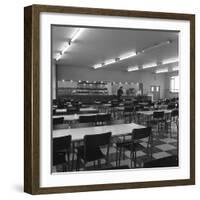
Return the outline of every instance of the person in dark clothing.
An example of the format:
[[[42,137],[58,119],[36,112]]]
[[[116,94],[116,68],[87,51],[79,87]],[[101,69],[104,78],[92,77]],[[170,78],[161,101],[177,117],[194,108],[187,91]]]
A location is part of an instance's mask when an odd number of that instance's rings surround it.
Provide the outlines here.
[[[117,94],[118,101],[120,101],[123,94],[123,87],[122,86],[118,89]]]

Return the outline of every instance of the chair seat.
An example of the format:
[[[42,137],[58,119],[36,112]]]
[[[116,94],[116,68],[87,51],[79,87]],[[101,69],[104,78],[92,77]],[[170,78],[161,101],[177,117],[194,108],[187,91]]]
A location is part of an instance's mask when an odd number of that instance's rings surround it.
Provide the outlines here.
[[[54,153],[53,158],[53,165],[57,165],[66,163],[66,161],[65,154],[61,153]]]
[[[139,149],[143,149],[144,147],[139,143],[133,143],[130,141],[126,141],[124,142],[120,142],[116,143],[117,148],[126,148],[128,150],[133,150],[134,151]]]
[[[70,152],[70,149],[60,149],[55,152],[55,153],[64,154]]]
[[[163,119],[151,119],[153,120],[149,120],[148,123],[153,125],[157,125],[159,123],[164,123],[166,121]]]
[[[93,149],[92,151],[88,151],[87,154],[86,161],[88,162],[101,159],[104,158],[105,158],[105,156],[102,152],[100,148],[96,148],[95,150]],[[84,159],[84,146],[81,146],[77,147],[78,153],[77,151],[77,156],[83,159]]]

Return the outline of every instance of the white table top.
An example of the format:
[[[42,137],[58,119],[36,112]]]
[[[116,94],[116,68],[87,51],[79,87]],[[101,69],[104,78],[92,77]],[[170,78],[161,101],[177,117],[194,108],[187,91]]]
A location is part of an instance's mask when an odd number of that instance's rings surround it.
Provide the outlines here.
[[[56,109],[56,112],[59,112],[57,113],[62,112],[67,112],[67,109]]]
[[[150,103],[145,102],[141,102],[137,104],[144,106],[146,106]]]
[[[98,110],[92,107],[87,107],[89,108],[80,108],[80,112],[84,112],[83,111],[85,112],[90,111],[96,111]]]
[[[97,113],[91,114],[93,113],[89,114],[78,114],[64,115],[55,115],[54,114],[53,119],[57,118],[64,117],[64,120],[67,121],[74,121],[79,120],[79,117],[82,116],[87,116],[102,115],[107,113]]]
[[[98,110],[92,107],[87,107],[89,108],[80,108],[80,112],[93,112],[98,111]],[[67,109],[66,108],[62,109],[58,109],[57,107],[56,111],[57,113],[61,112],[59,113],[66,112],[67,112]]]
[[[137,111],[137,114],[148,115],[153,115],[154,112],[164,112],[165,114],[169,114],[173,111],[171,110],[151,110],[149,111]]]
[[[140,125],[133,123],[129,123],[131,124],[119,124],[115,125],[99,126],[83,128],[67,129],[65,129],[53,130],[53,138],[64,137],[62,136],[70,135],[72,136],[72,140],[79,140],[83,139],[85,135],[94,134],[99,134],[108,132],[112,132],[112,136],[116,136],[125,134],[130,133],[131,133],[133,129],[135,129],[144,128],[145,126]]]

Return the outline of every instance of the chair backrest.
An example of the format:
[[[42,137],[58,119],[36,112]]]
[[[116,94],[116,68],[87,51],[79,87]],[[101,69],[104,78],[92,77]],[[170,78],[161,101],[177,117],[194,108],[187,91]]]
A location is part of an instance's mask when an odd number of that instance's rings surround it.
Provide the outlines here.
[[[84,138],[84,154],[86,161],[87,159],[87,155],[90,154],[92,153],[90,152],[95,152],[95,150],[101,148],[99,147],[107,145],[107,151],[110,145],[111,136],[111,132],[106,132],[108,133],[97,134],[89,135],[85,135]]]
[[[133,107],[133,102],[131,101],[125,101],[124,104],[125,107]]]
[[[56,118],[53,118],[53,125],[62,124],[64,123],[64,117],[60,117]]]
[[[119,104],[118,100],[112,100],[111,105],[111,107],[117,107]]]
[[[95,123],[96,121],[96,115],[92,115],[86,116],[82,115],[84,116],[80,116],[79,119],[79,123]]]
[[[133,112],[134,111],[134,107],[132,106],[125,106],[124,111],[125,112]]]
[[[136,140],[146,138],[151,136],[152,131],[151,127],[145,127],[147,128],[133,129],[132,134],[132,141],[134,142]]]
[[[175,109],[176,107],[176,106],[173,102],[171,105],[170,103],[167,107],[167,109],[172,110],[170,109]]]
[[[171,113],[171,117],[175,117],[178,116],[178,109],[174,109]]]
[[[67,114],[74,114],[78,113],[80,109],[78,108],[80,107],[68,107],[67,110]]]
[[[100,114],[96,115],[96,122],[110,122],[111,120],[111,114]]]
[[[71,143],[71,135],[67,135],[69,136],[66,136],[58,138],[54,138],[53,141],[53,165],[55,165],[60,164],[65,162],[65,153],[64,153],[66,150],[70,151]],[[62,152],[63,152],[63,153],[59,153]]]
[[[71,135],[67,135],[67,136],[60,137],[58,138],[54,138],[53,141],[53,152],[55,153],[59,151],[59,150],[68,149],[71,147]]]
[[[164,111],[156,111],[154,112],[153,113],[153,118],[157,119],[165,117],[164,116]]]
[[[144,108],[144,106],[140,105],[136,105],[135,107],[135,111],[142,111]]]

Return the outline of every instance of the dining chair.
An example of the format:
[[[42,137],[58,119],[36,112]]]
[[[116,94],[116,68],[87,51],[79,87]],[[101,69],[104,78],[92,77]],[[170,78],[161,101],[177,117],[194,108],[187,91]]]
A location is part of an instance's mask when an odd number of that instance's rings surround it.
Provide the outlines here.
[[[159,134],[162,128],[165,127],[165,115],[164,111],[154,111],[153,114],[153,118],[147,121],[147,126],[153,127],[157,127],[157,134]]]
[[[107,125],[111,123],[111,114],[100,114],[96,115],[96,124],[97,126],[102,125]]]
[[[80,162],[83,161],[83,165],[84,169],[86,168],[86,164],[89,162],[93,162],[95,168],[95,162],[98,161],[98,166],[102,165],[101,164],[101,159],[105,159],[105,165],[108,165],[109,161],[109,150],[111,138],[111,132],[108,132],[100,134],[86,135],[84,136],[83,145],[77,147],[77,163],[76,167],[78,171],[80,168]],[[106,149],[105,153],[102,152],[102,147],[104,147]]]
[[[73,107],[68,107],[67,110],[67,114],[77,114],[79,112],[80,108],[78,107],[71,106]]]
[[[165,124],[167,132],[171,133],[170,134],[170,138],[172,135],[172,131],[173,125],[175,125],[177,130],[178,133],[178,131],[179,125],[178,127],[179,119],[179,113],[178,109],[175,109],[173,110],[172,111],[169,118],[166,120]]]
[[[70,158],[71,148],[71,135],[67,135],[62,137],[56,138],[53,139],[53,166],[62,165],[62,170],[64,171],[69,170],[67,171],[71,170]]]
[[[125,106],[123,114],[123,116],[126,122],[127,120],[129,124],[130,123],[131,123],[133,119],[134,109],[134,107],[132,106]]]
[[[96,115],[92,114],[94,115],[88,115],[90,116],[84,115],[79,117],[79,127],[87,127],[94,126],[96,123]]]
[[[152,136],[152,132],[151,127],[147,127],[145,128],[137,129],[133,129],[132,133],[126,135],[130,137],[130,139],[121,142],[117,142],[116,145],[116,166],[120,166],[121,155],[123,150],[128,151],[130,151],[130,163],[131,169],[133,166],[133,161],[134,163],[134,168],[136,168],[137,158],[137,151],[140,150],[146,150],[147,155],[152,159],[152,145],[153,141]],[[140,143],[144,143],[144,141],[140,139],[144,139],[147,138],[146,148]]]
[[[56,118],[53,118],[53,130],[61,129],[68,128],[68,125],[64,123],[64,117],[60,117]]]

